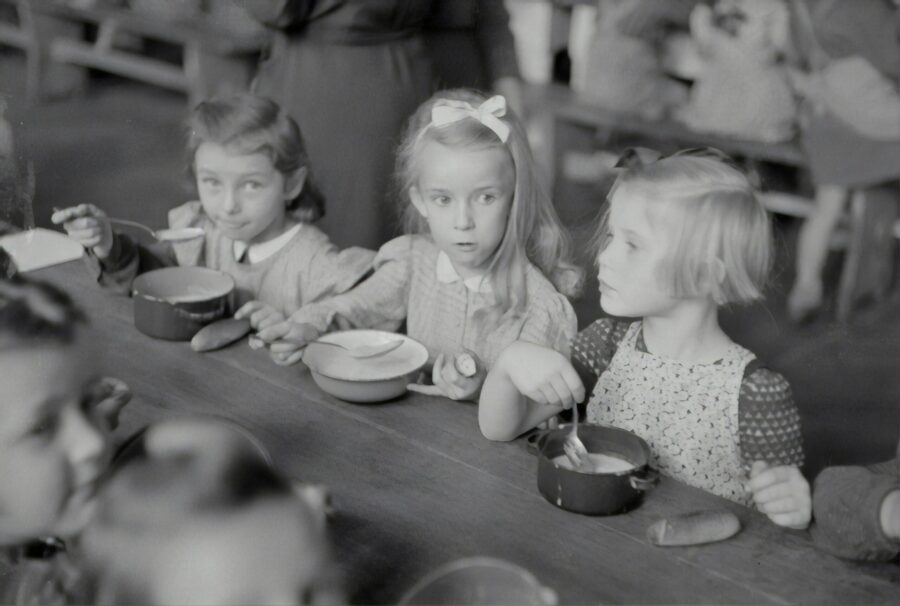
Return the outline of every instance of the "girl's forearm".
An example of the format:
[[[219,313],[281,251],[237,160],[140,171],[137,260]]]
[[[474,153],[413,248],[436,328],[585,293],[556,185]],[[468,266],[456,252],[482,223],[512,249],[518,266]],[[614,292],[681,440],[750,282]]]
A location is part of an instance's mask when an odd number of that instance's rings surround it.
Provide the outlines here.
[[[538,404],[520,393],[501,366],[495,366],[488,375],[481,390],[479,409],[479,425],[483,434],[487,439],[495,441],[510,441],[561,412],[563,408]]]
[[[497,441],[510,441],[520,434],[519,426],[526,404],[526,400],[511,381],[508,375],[498,364],[488,373],[481,391],[479,402],[479,425],[483,434],[487,439]]]

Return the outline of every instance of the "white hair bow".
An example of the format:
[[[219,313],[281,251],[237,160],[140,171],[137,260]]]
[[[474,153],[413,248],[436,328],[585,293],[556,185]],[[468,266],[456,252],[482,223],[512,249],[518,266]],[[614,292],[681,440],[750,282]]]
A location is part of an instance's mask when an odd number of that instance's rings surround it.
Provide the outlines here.
[[[506,115],[506,99],[501,95],[495,95],[482,103],[479,107],[475,108],[467,102],[447,99],[439,99],[432,108],[432,125],[441,127],[469,118],[475,119],[495,133],[504,144],[510,135],[510,127],[498,118]]]

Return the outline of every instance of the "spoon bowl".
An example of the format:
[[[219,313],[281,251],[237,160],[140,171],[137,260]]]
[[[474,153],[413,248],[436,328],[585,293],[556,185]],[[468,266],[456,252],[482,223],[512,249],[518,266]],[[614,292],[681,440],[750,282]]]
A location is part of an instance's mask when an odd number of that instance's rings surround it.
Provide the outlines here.
[[[155,240],[166,242],[172,242],[190,240],[204,236],[204,230],[199,227],[169,228],[167,229],[155,230],[139,222],[129,220],[114,218],[108,218],[110,223],[123,225],[137,228],[149,233]]]
[[[573,407],[573,418],[571,430],[566,437],[563,444],[563,449],[566,456],[576,470],[589,472],[593,470],[590,463],[589,453],[577,434],[578,422],[578,407],[577,403]]]

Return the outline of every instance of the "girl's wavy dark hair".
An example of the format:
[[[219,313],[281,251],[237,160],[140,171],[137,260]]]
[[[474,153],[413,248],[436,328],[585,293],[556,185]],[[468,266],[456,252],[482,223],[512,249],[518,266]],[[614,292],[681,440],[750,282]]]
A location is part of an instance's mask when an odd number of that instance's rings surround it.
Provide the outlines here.
[[[87,323],[87,318],[66,293],[51,284],[30,279],[19,274],[12,277],[0,279],[0,349],[25,342],[47,342],[63,344],[72,343],[75,339],[78,327]]]
[[[191,113],[187,125],[187,164],[192,174],[196,151],[203,142],[210,142],[237,149],[242,153],[261,153],[268,156],[276,169],[288,179],[300,168],[307,167],[306,181],[299,195],[288,203],[287,209],[293,212],[298,220],[309,223],[325,215],[325,198],[315,184],[308,156],[299,126],[278,104],[267,98],[250,94],[241,94],[229,97],[211,99],[200,102]]]

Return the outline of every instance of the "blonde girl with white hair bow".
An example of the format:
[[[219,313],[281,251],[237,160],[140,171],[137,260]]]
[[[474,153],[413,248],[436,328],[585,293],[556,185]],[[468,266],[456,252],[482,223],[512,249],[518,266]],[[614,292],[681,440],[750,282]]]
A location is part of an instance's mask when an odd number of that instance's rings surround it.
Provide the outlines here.
[[[501,96],[489,97],[465,89],[439,92],[419,108],[410,119],[397,159],[397,178],[404,210],[406,234],[385,244],[377,254],[374,275],[348,293],[299,309],[288,321],[260,332],[259,337],[270,344],[271,355],[280,364],[297,362],[305,345],[325,332],[342,327],[377,328],[397,331],[405,320],[407,334],[423,343],[429,350],[433,385],[411,385],[411,390],[463,400],[477,400],[486,371],[505,347],[516,340],[527,340],[566,353],[577,328],[576,317],[567,297],[578,293],[583,272],[570,262],[570,241],[539,181],[524,129]]]

